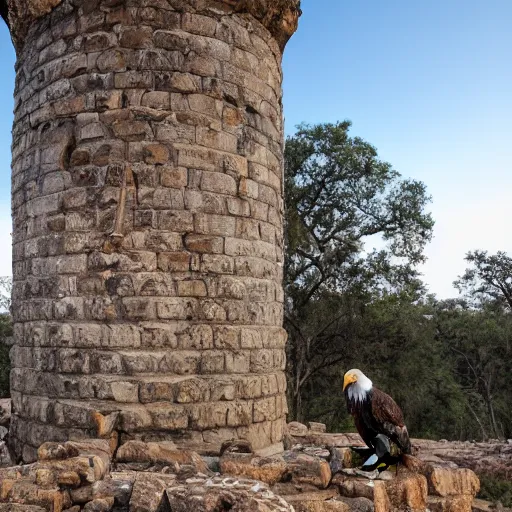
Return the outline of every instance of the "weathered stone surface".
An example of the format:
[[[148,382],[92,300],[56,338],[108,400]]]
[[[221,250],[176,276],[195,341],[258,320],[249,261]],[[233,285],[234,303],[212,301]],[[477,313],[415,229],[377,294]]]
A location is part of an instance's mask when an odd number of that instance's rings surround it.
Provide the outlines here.
[[[0,467],[8,467],[13,465],[13,462],[7,445],[5,441],[0,441]]]
[[[313,485],[321,489],[327,488],[331,480],[331,470],[328,462],[322,459],[301,453],[293,452],[285,452],[284,457],[288,471],[291,475],[292,481],[297,483]]]
[[[473,471],[464,468],[452,469],[436,467],[430,467],[427,471],[428,486],[430,493],[438,496],[467,495],[474,496],[478,493],[480,486],[479,479]]]
[[[10,438],[17,458],[32,462],[41,443],[101,436],[114,450],[121,436],[166,439],[211,453],[227,439],[249,438],[255,450],[281,450],[286,409],[282,276],[282,188],[283,143],[281,50],[297,27],[299,0],[239,1],[156,0],[138,5],[109,0],[8,0],[9,21],[18,56],[13,137],[13,240],[18,252],[23,247],[25,260],[16,262],[14,305],[15,341],[12,370],[12,392],[21,398],[14,412]],[[40,455],[43,460],[68,460],[57,446]],[[61,481],[75,486],[75,475],[61,469]],[[241,383],[241,376],[256,383]]]
[[[225,510],[230,510],[242,512],[292,512],[293,508],[284,500],[270,491],[265,485],[260,482],[253,480],[217,477],[206,480],[199,479],[187,481],[185,485],[172,487],[167,490],[166,494],[170,508],[174,512],[189,512],[193,503],[193,510],[197,512],[215,512]]]
[[[339,500],[347,504],[349,508],[352,512],[374,512],[375,508],[373,501],[366,498],[354,498],[340,497]]]
[[[351,509],[349,505],[339,499],[339,495],[334,491],[328,490],[312,493],[304,493],[288,496],[282,496],[284,500],[293,506],[296,512],[349,512]]]
[[[70,491],[70,496],[73,503],[81,505],[85,504],[93,500],[109,498],[114,498],[114,504],[118,509],[127,508],[131,497],[136,474],[112,473],[111,477],[95,483],[91,485],[86,485]]]
[[[397,477],[385,482],[385,488],[390,502],[393,508],[398,508],[406,506],[409,510],[425,510],[427,503],[427,483],[426,479],[423,475],[411,473],[406,473],[402,471]]]
[[[46,509],[36,505],[31,505],[12,503],[0,503],[0,512],[46,512]]]
[[[308,422],[308,426],[310,431],[315,432],[324,433],[327,431],[326,426],[324,423],[312,422]]]
[[[473,470],[478,475],[488,475],[499,478],[508,478],[512,471],[512,444],[508,443],[492,441],[488,442],[480,442],[436,441],[420,439],[413,439],[413,444],[416,448],[418,458],[426,464],[442,467],[459,467]]]
[[[114,504],[114,498],[110,497],[95,499],[86,503],[82,510],[85,512],[109,512],[113,508]]]
[[[257,457],[251,454],[235,453],[225,453],[220,459],[220,467],[221,473],[234,476],[241,476],[252,479],[261,481],[266,483],[272,485],[280,481],[287,472],[287,465],[283,459],[278,457],[273,458]]]
[[[177,450],[174,443],[158,442],[153,442],[145,443],[141,441],[130,441],[122,445],[118,450],[116,458],[118,462],[132,462],[143,463],[148,462],[179,467],[185,465],[193,466],[196,472],[207,474],[209,471],[207,465],[204,461],[197,453],[184,450]]]
[[[28,505],[34,505],[53,512],[59,512],[71,505],[68,494],[57,488],[44,487],[37,484],[22,480],[18,480],[7,484],[6,480],[2,482],[0,499],[4,502],[8,502],[13,504]]]
[[[436,496],[429,496],[427,506],[433,512],[470,512],[475,509],[473,506],[473,496],[469,495],[460,495],[456,496],[448,496],[444,497]]]
[[[340,478],[337,476],[333,478],[333,483],[339,487],[341,495],[350,498],[355,498],[362,497],[372,500],[374,499],[375,481],[359,477],[355,478],[348,478],[344,476]],[[386,494],[384,489],[384,494]]]
[[[0,426],[9,427],[11,416],[11,411],[12,403],[11,399],[0,399]]]
[[[175,485],[176,481],[175,475],[166,475],[151,473],[137,473],[129,505],[130,512],[157,512],[162,505],[164,497],[165,490]]]
[[[288,433],[292,436],[299,437],[307,436],[306,435],[308,431],[308,427],[305,425],[298,422],[291,422],[287,424],[287,429]]]

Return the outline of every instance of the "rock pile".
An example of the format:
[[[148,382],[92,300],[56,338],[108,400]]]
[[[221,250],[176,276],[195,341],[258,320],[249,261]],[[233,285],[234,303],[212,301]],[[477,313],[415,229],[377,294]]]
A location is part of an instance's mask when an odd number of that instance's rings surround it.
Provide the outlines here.
[[[290,424],[287,437],[289,449],[277,455],[266,456],[254,453],[249,442],[236,441],[223,443],[220,455],[206,457],[192,451],[177,448],[172,442],[147,442],[132,440],[114,449],[107,440],[70,441],[63,443],[46,443],[38,449],[38,461],[32,464],[0,469],[0,512],[186,512],[220,512],[229,510],[240,512],[350,512],[389,512],[397,510],[444,512],[470,512],[474,497],[479,489],[479,480],[471,470],[457,467],[452,463],[429,461],[409,456],[397,472],[365,473],[357,469],[359,462],[349,447],[362,442],[353,434],[327,434],[323,426]]]
[[[512,479],[512,440],[505,442],[498,441],[482,442],[435,441],[419,439],[416,439],[412,442],[419,448],[419,456],[424,460],[436,463],[442,461],[471,469],[479,475],[488,475],[505,479]]]

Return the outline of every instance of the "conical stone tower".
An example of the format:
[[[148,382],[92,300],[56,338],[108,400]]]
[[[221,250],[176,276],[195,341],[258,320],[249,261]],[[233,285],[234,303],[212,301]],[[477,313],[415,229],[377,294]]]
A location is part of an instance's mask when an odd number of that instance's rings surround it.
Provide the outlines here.
[[[282,274],[283,250],[283,132],[281,90],[281,57],[285,44],[295,30],[300,12],[297,0],[8,0],[4,5],[17,53],[12,175],[15,346],[12,351],[11,387],[14,411],[10,436],[17,456],[31,462],[41,442],[103,436],[120,443],[128,439],[167,440],[205,452],[216,451],[224,440],[245,438],[257,449],[279,449],[286,412]]]

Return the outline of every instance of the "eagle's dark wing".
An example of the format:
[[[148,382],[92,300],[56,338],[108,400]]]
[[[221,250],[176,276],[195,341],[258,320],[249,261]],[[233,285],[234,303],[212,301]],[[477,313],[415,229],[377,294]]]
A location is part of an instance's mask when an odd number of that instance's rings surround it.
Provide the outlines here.
[[[392,441],[396,443],[403,453],[411,453],[411,444],[401,409],[391,397],[382,391],[374,387],[372,390],[371,405],[372,414],[377,427],[380,432],[388,436]]]

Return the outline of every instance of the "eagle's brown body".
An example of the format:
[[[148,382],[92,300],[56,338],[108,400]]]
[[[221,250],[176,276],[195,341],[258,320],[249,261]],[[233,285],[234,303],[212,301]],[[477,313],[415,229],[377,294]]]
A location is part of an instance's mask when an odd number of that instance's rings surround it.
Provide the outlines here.
[[[411,453],[411,447],[407,429],[404,422],[402,411],[390,396],[375,387],[368,394],[368,399],[362,402],[351,403],[347,400],[348,408],[354,419],[357,430],[364,441],[369,447],[373,448],[372,440],[379,434],[384,434],[400,448],[403,453]]]
[[[396,444],[403,453],[407,454],[411,453],[411,444],[401,409],[389,395],[371,385],[371,381],[364,376],[361,371],[362,378],[367,379],[369,383],[369,388],[359,392],[354,398],[354,393],[350,391],[348,387],[345,387],[345,394],[348,410],[354,419],[356,427],[363,440],[370,448],[374,448],[373,441],[378,434],[383,434]],[[354,382],[347,385],[357,385],[357,378]]]

